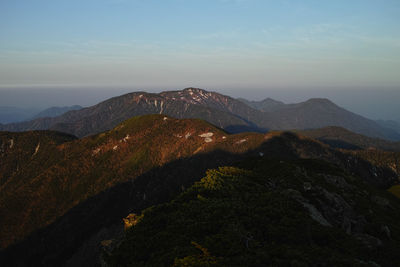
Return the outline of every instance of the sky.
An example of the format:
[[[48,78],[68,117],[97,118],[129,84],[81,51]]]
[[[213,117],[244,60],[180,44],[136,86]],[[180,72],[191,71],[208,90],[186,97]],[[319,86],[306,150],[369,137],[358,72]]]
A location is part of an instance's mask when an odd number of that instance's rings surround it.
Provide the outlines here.
[[[318,90],[323,95],[333,91],[339,92],[371,90],[397,93],[400,89],[400,0],[338,0],[332,1],[308,0],[103,0],[0,0],[0,97],[4,88],[15,90],[19,88],[55,88],[119,88],[118,90],[131,90],[161,91],[167,89],[180,89],[191,86],[215,90],[252,99],[259,95],[280,91],[291,92],[295,95],[310,90]]]

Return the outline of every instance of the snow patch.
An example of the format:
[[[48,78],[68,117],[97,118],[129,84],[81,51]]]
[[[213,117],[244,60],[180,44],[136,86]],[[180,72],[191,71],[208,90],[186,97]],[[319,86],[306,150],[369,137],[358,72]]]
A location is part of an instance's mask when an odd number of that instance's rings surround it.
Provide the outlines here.
[[[113,148],[114,151],[118,149],[118,145],[115,145]]]
[[[127,134],[123,139],[124,142],[128,142],[126,141],[130,139],[130,138],[129,134]]]
[[[215,134],[211,132],[207,132],[207,133],[200,134],[199,137],[205,138],[209,137],[208,138],[213,136]]]
[[[246,139],[242,139],[238,141],[237,140],[236,144],[240,144],[245,142],[248,140]]]
[[[101,148],[97,148],[92,151],[92,156],[96,155],[97,154],[100,152]]]
[[[14,140],[12,139],[8,142],[10,142],[9,148],[11,149],[12,148],[14,144]]]
[[[186,133],[185,135],[185,139],[188,139],[191,135],[191,133]]]
[[[193,153],[194,154],[196,154],[203,149],[202,146],[198,147]]]
[[[165,121],[169,118],[166,117],[164,117],[163,120]]]
[[[182,138],[182,136],[178,134],[174,134],[174,136],[178,138]]]
[[[160,103],[160,110],[159,114],[161,114],[163,111],[163,107],[164,103],[162,100]],[[166,117],[164,117],[164,120],[166,120]]]
[[[40,142],[39,142],[35,149],[35,151],[33,155],[32,156],[32,157],[36,155],[38,153],[40,146]]]
[[[226,136],[222,136],[222,139],[226,139]]]
[[[211,137],[215,134],[211,132],[206,132],[208,133],[204,133],[197,136],[201,137],[206,139],[203,140],[207,143],[211,142],[213,141]]]

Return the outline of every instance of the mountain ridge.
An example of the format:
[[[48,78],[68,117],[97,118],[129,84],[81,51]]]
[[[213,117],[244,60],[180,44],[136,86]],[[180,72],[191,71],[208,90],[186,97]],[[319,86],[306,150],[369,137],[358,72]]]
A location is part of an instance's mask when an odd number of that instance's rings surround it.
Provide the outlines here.
[[[159,93],[134,92],[111,98],[93,106],[76,111],[70,111],[60,116],[53,118],[43,118],[25,122],[4,125],[0,125],[0,130],[15,131],[42,129],[47,129],[65,132],[81,137],[111,129],[121,122],[133,116],[148,114],[163,114],[178,118],[200,118],[228,131],[233,133],[250,131],[263,132],[270,130],[285,130],[319,128],[329,126],[340,126],[355,132],[370,136],[393,140],[400,140],[400,134],[392,130],[382,127],[378,123],[346,110],[326,99],[311,99],[307,101],[295,104],[283,104],[268,113],[254,108],[241,101],[225,95],[196,88],[187,88],[179,91],[166,91]]]
[[[274,124],[271,129],[287,130],[294,129],[314,129],[332,126],[337,126],[342,127],[354,132],[372,137],[377,137],[390,140],[399,140],[400,134],[393,130],[382,127],[376,122],[349,111],[345,110],[326,98],[312,98],[303,102],[292,104],[284,104],[273,111],[266,113],[266,115]],[[274,120],[274,118],[279,118],[279,120]]]

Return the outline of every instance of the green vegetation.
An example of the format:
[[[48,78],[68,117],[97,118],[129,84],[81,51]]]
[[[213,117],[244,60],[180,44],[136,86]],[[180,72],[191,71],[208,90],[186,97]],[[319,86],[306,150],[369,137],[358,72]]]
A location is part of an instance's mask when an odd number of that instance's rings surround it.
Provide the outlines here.
[[[389,214],[379,211],[382,207],[372,203],[360,192],[367,189],[370,194],[378,194],[391,198],[387,194],[378,192],[364,184],[358,178],[350,176],[336,167],[320,161],[311,160],[291,161],[287,162],[252,158],[237,164],[237,167],[224,167],[208,171],[206,176],[171,202],[146,209],[138,223],[127,231],[125,241],[109,255],[103,255],[110,266],[368,266],[376,263],[386,266],[396,266],[400,261],[400,257],[396,250],[400,244],[400,229],[397,222],[400,218],[400,206],[398,201],[391,202],[396,209]],[[358,232],[348,234],[334,218],[329,219],[332,226],[325,226],[312,219],[307,209],[293,196],[300,194],[314,205],[322,210],[322,206],[317,204],[324,199],[317,192],[326,188],[330,193],[340,195],[349,203],[356,202],[353,206],[354,214],[366,214],[363,234],[374,236],[382,240],[383,245],[370,249],[356,237]],[[335,177],[340,174],[346,189],[327,183],[325,177]],[[392,234],[389,239],[376,229],[382,222],[389,226]],[[305,183],[309,183],[314,189],[304,189]],[[340,209],[329,205],[324,209]],[[361,204],[369,202],[368,207]],[[377,212],[376,216],[368,215]]]

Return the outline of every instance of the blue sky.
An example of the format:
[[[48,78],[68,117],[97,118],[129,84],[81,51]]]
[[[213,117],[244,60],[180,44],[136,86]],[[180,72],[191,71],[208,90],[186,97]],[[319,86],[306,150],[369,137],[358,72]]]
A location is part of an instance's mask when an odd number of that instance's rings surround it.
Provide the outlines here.
[[[349,1],[297,0],[263,0],[42,0],[0,0],[0,87],[61,86],[79,87],[84,86],[147,88],[181,88],[191,86],[214,89],[219,88],[285,89],[308,88],[400,88],[400,0],[353,0]]]

